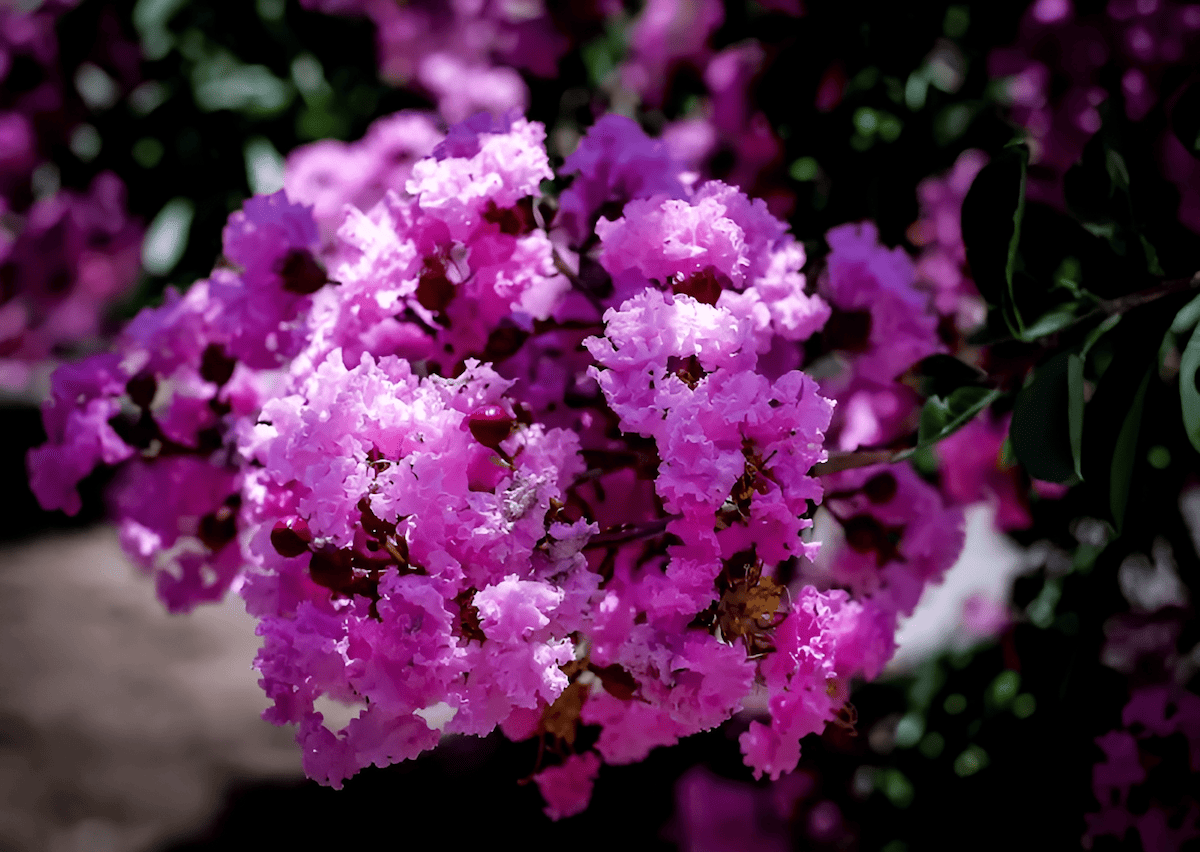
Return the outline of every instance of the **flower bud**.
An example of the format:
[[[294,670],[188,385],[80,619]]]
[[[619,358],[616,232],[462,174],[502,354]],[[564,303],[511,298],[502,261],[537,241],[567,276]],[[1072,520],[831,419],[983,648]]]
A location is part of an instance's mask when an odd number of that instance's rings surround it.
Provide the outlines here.
[[[472,435],[479,443],[493,450],[498,450],[500,445],[511,433],[515,423],[514,419],[500,406],[492,404],[480,407],[471,414],[468,420],[468,425]]]
[[[281,521],[275,524],[270,535],[272,546],[282,556],[290,558],[298,556],[307,551],[312,539],[312,535],[307,523],[302,518],[295,518],[289,523]]]

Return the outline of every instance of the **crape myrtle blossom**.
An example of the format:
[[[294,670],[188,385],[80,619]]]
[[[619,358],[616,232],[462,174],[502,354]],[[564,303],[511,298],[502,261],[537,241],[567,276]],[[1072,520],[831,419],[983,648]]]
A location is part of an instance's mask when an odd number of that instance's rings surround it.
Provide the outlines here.
[[[962,509],[950,507],[937,489],[920,478],[910,466],[875,466],[843,471],[826,478],[826,507],[841,521],[845,535],[845,545],[836,552],[831,571],[835,582],[850,589],[857,598],[871,601],[891,613],[910,615],[927,583],[936,582],[958,557],[965,539]]]
[[[961,546],[954,513],[907,467],[893,470],[894,495],[875,494],[879,471],[845,472],[823,484],[813,467],[823,461],[835,405],[800,365],[830,314],[830,305],[806,286],[803,249],[762,203],[719,181],[690,186],[631,122],[602,121],[567,165],[574,199],[547,225],[540,189],[552,176],[543,126],[513,114],[461,122],[366,211],[347,191],[337,227],[322,230],[311,208],[282,192],[249,200],[224,229],[224,259],[209,278],[137,316],[109,352],[58,371],[44,413],[49,443],[30,452],[31,482],[44,507],[78,511],[77,482],[96,467],[116,468],[110,504],[128,553],[155,576],[168,607],[182,611],[233,589],[242,595],[264,641],[255,665],[271,703],[266,719],[296,726],[307,774],[335,787],[367,765],[385,766],[431,749],[445,732],[539,740],[534,776],[555,819],[583,810],[602,763],[624,763],[731,718],[757,692],[767,705],[740,742],[749,767],[774,779],[796,767],[802,738],[844,718],[851,678],[876,676],[892,652],[895,622]],[[828,488],[861,558],[811,585],[789,581],[818,551],[808,532],[813,509]],[[867,245],[855,276],[888,276],[904,264]],[[357,715],[335,731],[320,710],[325,699],[356,707]],[[864,380],[882,388],[887,370],[882,357],[862,359]],[[638,154],[605,162],[619,136]],[[577,738],[581,723],[601,729],[590,747]],[[925,346],[901,342],[905,357]]]
[[[1062,177],[1080,156],[1086,143],[1101,128],[1101,106],[1111,99],[1123,104],[1126,117],[1135,123],[1146,117],[1171,90],[1163,87],[1174,69],[1191,69],[1200,55],[1200,7],[1171,0],[1110,0],[1101,11],[1078,11],[1071,0],[1037,0],[1024,13],[1016,43],[993,50],[988,59],[989,75],[1000,79],[1012,119],[1028,131],[1031,146],[1030,197],[1062,207]],[[1189,181],[1191,168],[1177,168],[1176,156],[1186,152],[1168,132],[1163,145],[1163,173],[1181,189],[1180,220],[1194,230],[1200,229],[1197,195]]]
[[[125,208],[125,186],[111,171],[97,174],[85,192],[62,189],[19,212],[3,210],[0,198],[0,278],[4,293],[0,307],[0,385],[18,389],[28,384],[33,366],[94,344],[106,331],[106,314],[119,299],[126,295],[138,277],[143,229]]]
[[[140,269],[141,226],[126,210],[125,188],[119,177],[107,171],[92,175],[85,186],[58,189],[53,157],[88,118],[89,110],[70,85],[71,68],[63,68],[55,28],[60,16],[76,4],[71,0],[59,0],[24,9],[0,8],[0,387],[19,390],[28,387],[37,365],[93,348],[110,332],[107,315],[114,304],[131,290]],[[136,46],[123,38],[113,15],[101,19],[100,37],[87,58],[93,69],[116,78],[113,87],[126,92],[136,81],[140,58]]]
[[[1095,739],[1097,760],[1092,771],[1092,786],[1098,808],[1084,817],[1087,827],[1082,844],[1089,849],[1104,835],[1126,838],[1132,829],[1141,839],[1143,848],[1170,850],[1190,848],[1200,833],[1200,802],[1188,781],[1200,771],[1200,698],[1194,688],[1197,663],[1187,632],[1191,609],[1175,568],[1170,546],[1162,539],[1154,543],[1155,572],[1174,581],[1175,590],[1162,595],[1141,597],[1131,585],[1121,587],[1130,601],[1130,610],[1112,615],[1104,625],[1106,640],[1100,655],[1101,663],[1127,677],[1130,697],[1121,714],[1120,725]]]
[[[775,187],[769,177],[782,174],[784,147],[763,112],[754,107],[754,87],[767,58],[760,43],[750,40],[718,50],[711,42],[725,20],[725,8],[719,0],[651,0],[641,5],[627,24],[628,8],[618,0],[565,4],[487,0],[424,0],[399,4],[390,0],[303,0],[302,6],[324,13],[368,17],[375,26],[381,78],[429,97],[445,122],[458,122],[481,110],[496,115],[529,107],[528,78],[553,78],[567,52],[619,26],[627,32],[623,57],[604,83],[612,102],[631,108],[661,109],[676,82],[693,76],[703,82],[706,92],[686,115],[674,116],[663,132],[663,142],[679,165],[696,175],[715,176],[763,196],[774,213],[786,216],[795,200],[791,192]],[[351,162],[350,152],[332,142],[317,142],[295,167],[325,172],[318,163]],[[800,3],[784,0],[761,5],[772,12],[797,18],[803,11]]]
[[[332,245],[337,229],[341,223],[343,206],[349,204],[361,210],[369,210],[391,190],[402,194],[415,162],[430,155],[444,135],[435,116],[418,110],[407,110],[375,120],[361,140],[349,143],[333,139],[325,139],[297,147],[286,157],[284,183],[289,198],[295,202],[311,206],[325,243]]]
[[[917,288],[913,260],[901,249],[888,249],[880,244],[874,223],[866,222],[838,226],[825,235],[830,248],[822,290],[835,310],[824,330],[825,349],[833,351],[846,365],[822,384],[823,392],[840,403],[832,430],[839,450],[887,445],[913,430],[920,400],[914,390],[896,381],[905,370],[923,358],[946,350],[937,333],[937,315],[930,310],[929,295]]]
[[[1124,839],[1132,828],[1146,849],[1179,850],[1190,847],[1200,833],[1200,805],[1194,793],[1185,792],[1186,779],[1200,773],[1200,696],[1173,683],[1144,686],[1134,690],[1121,715],[1122,726],[1095,739],[1103,758],[1093,767],[1093,788],[1100,810],[1086,815],[1085,848],[1091,848],[1096,838],[1111,835]],[[1165,741],[1174,757],[1165,766],[1161,756]],[[1143,804],[1134,804],[1140,792]]]
[[[700,0],[696,2],[681,2],[677,0],[648,0],[629,30],[629,53],[620,69],[621,87],[638,92],[650,106],[661,106],[667,86],[677,68],[684,66],[702,69],[714,53],[708,42],[724,20],[724,8],[720,0]]]
[[[987,154],[977,149],[969,149],[959,155],[948,173],[927,178],[919,184],[917,190],[921,213],[919,219],[909,227],[907,235],[910,242],[921,250],[916,265],[917,282],[932,291],[934,307],[940,316],[952,318],[956,331],[965,335],[983,325],[986,314],[986,305],[970,277],[961,229],[962,204],[974,179],[988,162]]]
[[[679,0],[651,0],[644,5],[630,27],[626,55],[608,82],[614,102],[626,103],[632,95],[644,108],[661,109],[673,89],[700,81],[704,89],[684,114],[673,116],[663,129],[662,139],[673,158],[695,174],[722,179],[764,199],[773,213],[783,217],[791,211],[795,196],[771,178],[781,176],[784,164],[784,146],[763,112],[756,107],[755,86],[768,58],[763,46],[752,38],[719,49],[712,43],[725,21],[725,8],[721,2],[683,2]],[[795,17],[803,14],[799,2],[762,4],[769,11]]]
[[[592,15],[573,7],[565,26],[555,19],[568,16],[566,10],[555,12],[554,4],[538,1],[514,3],[503,0],[425,0],[401,4],[390,0],[302,0],[305,7],[326,13],[368,17],[375,25],[380,76],[390,83],[419,90],[433,99],[441,116],[449,122],[458,122],[481,110],[496,114],[528,107],[529,92],[520,70],[545,79],[557,75],[559,60],[571,46],[574,29],[587,33],[604,14],[615,11],[610,3],[601,3]]]
[[[256,425],[242,430],[241,453],[262,465],[258,486],[279,498],[255,509],[265,515],[248,547],[260,564],[247,581],[246,595],[266,640],[257,663],[265,690],[276,701],[267,716],[277,723],[298,723],[307,774],[333,785],[372,762],[381,766],[414,756],[436,744],[440,733],[421,713],[445,705],[444,731],[485,735],[515,712],[551,705],[569,684],[561,668],[575,659],[574,633],[580,632],[600,578],[587,570],[580,548],[594,528],[556,521],[552,504],[583,467],[575,434],[528,424],[501,441],[507,382],[472,359],[458,378],[416,377],[408,361],[362,355],[359,365],[348,371],[336,350],[291,395],[267,402]],[[343,731],[330,733],[311,703],[318,694],[367,706]]]
[[[628,200],[661,194],[675,199],[686,196],[685,176],[662,141],[649,138],[636,122],[626,116],[610,113],[600,117],[588,131],[585,142],[566,158],[560,172],[574,177],[569,187],[560,194],[556,225],[565,230],[573,246],[582,246],[587,239],[594,238],[596,219],[604,212],[623,209]]]

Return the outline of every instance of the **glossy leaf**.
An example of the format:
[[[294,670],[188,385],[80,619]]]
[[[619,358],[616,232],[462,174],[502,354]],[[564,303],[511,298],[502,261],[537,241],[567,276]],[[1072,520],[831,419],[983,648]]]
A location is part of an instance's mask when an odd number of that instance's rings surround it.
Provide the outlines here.
[[[1179,311],[1172,322],[1171,332],[1178,336],[1185,335],[1194,328],[1200,321],[1200,296],[1197,296]]]
[[[1024,146],[1012,146],[981,170],[964,199],[962,211],[962,232],[968,260],[976,286],[990,305],[1002,307],[1011,324],[1017,323],[1011,330],[1016,333],[1020,325],[1019,314],[1013,312],[1013,280],[1025,206],[1025,182],[1028,151]]]
[[[1111,134],[1097,133],[1087,144],[1080,161],[1070,169],[1064,179],[1065,196],[1068,208],[1087,231],[1105,241],[1116,255],[1129,260],[1139,272],[1154,275],[1163,275],[1156,249],[1143,231],[1142,222],[1134,203],[1134,194],[1127,162],[1111,140]]]
[[[1189,440],[1196,449],[1200,451],[1200,392],[1197,388],[1198,371],[1200,371],[1200,325],[1197,324],[1181,357],[1179,373],[1179,388],[1184,428]],[[1186,311],[1193,306],[1190,304],[1182,310]]]
[[[917,448],[930,446],[958,430],[1002,395],[1000,390],[974,386],[964,386],[955,390],[945,397],[934,396],[927,400],[921,411]]]
[[[1083,479],[1082,464],[1082,443],[1085,399],[1084,388],[1084,359],[1076,353],[1069,353],[1067,367],[1068,393],[1068,420],[1070,445],[1075,474],[1081,480]]]
[[[1200,158],[1200,83],[1193,83],[1177,100],[1171,115],[1172,130],[1187,151],[1195,157]]]
[[[1123,420],[1113,453],[1110,476],[1109,494],[1110,506],[1116,531],[1119,535],[1122,528],[1133,476],[1134,466],[1137,459],[1137,447],[1143,413],[1144,400],[1151,376],[1151,371],[1147,371],[1140,384],[1132,403]]]
[[[959,387],[979,384],[987,379],[987,374],[975,367],[947,354],[939,353],[920,360],[898,377],[898,381],[911,387],[923,397],[941,396],[946,397]]]
[[[1031,477],[1053,482],[1066,482],[1075,475],[1075,465],[1070,436],[1070,427],[1068,415],[1068,360],[1071,354],[1064,351],[1035,369],[1032,381],[1017,395],[1010,428],[1010,436],[1014,453]]]

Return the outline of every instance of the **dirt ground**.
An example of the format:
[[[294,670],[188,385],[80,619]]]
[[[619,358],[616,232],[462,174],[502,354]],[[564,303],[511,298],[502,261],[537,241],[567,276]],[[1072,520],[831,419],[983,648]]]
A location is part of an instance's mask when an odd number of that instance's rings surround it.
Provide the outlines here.
[[[103,528],[58,535],[0,549],[0,810],[0,852],[142,852],[197,829],[210,820],[228,783],[244,779],[301,779],[299,754],[290,730],[278,729],[258,718],[266,702],[250,664],[260,643],[238,597],[188,615],[172,616],[155,599],[152,583],[123,559],[112,529]]]

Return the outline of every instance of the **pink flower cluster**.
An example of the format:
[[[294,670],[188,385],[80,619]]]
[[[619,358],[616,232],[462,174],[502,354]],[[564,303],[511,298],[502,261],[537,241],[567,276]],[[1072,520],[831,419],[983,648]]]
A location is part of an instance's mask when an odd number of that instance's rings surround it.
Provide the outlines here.
[[[969,274],[961,229],[962,204],[973,181],[988,161],[987,155],[978,149],[970,149],[960,154],[947,174],[927,178],[920,183],[917,189],[921,212],[920,218],[909,227],[907,235],[910,242],[921,250],[916,267],[917,280],[932,292],[934,307],[939,315],[952,318],[956,331],[966,334],[982,326],[986,317],[986,306]]]
[[[1183,760],[1193,779],[1200,770],[1200,696],[1173,684],[1160,684],[1136,689],[1122,713],[1122,726],[1096,739],[1096,743],[1105,757],[1093,768],[1093,787],[1100,811],[1086,815],[1085,847],[1090,848],[1096,838],[1108,835],[1124,838],[1132,829],[1140,838],[1144,849],[1179,850],[1187,848],[1200,836],[1200,804],[1193,793],[1189,795],[1181,788],[1168,789],[1162,798],[1151,798],[1149,806],[1131,807],[1130,794],[1148,782],[1148,770],[1161,760],[1151,752],[1143,756],[1142,745],[1151,738],[1172,738],[1187,748]]]
[[[1100,106],[1113,94],[1104,86],[1104,76],[1113,67],[1120,72],[1120,92],[1128,119],[1139,122],[1159,103],[1164,75],[1171,67],[1194,65],[1200,53],[1200,7],[1171,0],[1109,0],[1103,13],[1077,14],[1072,0],[1037,0],[1025,12],[1016,44],[994,50],[988,60],[990,76],[1004,79],[1004,93],[1013,119],[1031,133],[1033,165],[1029,185],[1030,197],[1062,206],[1062,177],[1080,156],[1087,141],[1101,128]],[[1196,196],[1174,165],[1174,155],[1186,153],[1172,135],[1164,139],[1165,174],[1179,181],[1183,196],[1182,219],[1190,228],[1200,228]]]
[[[1128,677],[1130,697],[1121,714],[1121,725],[1096,738],[1097,754],[1103,756],[1092,768],[1092,786],[1098,809],[1085,815],[1087,829],[1082,842],[1087,849],[1107,834],[1123,839],[1135,831],[1146,849],[1178,850],[1190,848],[1200,835],[1200,800],[1186,781],[1200,772],[1200,697],[1190,686],[1195,674],[1195,661],[1187,652],[1186,632],[1191,611],[1185,595],[1169,600],[1171,594],[1154,601],[1129,594],[1133,587],[1122,583],[1122,589],[1130,598],[1131,610],[1113,615],[1103,625],[1106,636],[1100,662]],[[1158,550],[1165,541],[1155,542],[1155,560],[1169,559],[1170,550]],[[1158,563],[1176,584],[1180,581],[1168,563]]]
[[[830,304],[806,284],[803,249],[762,203],[719,181],[687,187],[676,164],[629,119],[604,118],[563,167],[574,179],[557,212],[540,189],[553,176],[540,123],[481,115],[451,128],[428,155],[389,173],[381,150],[415,156],[435,132],[412,115],[391,118],[354,146],[331,149],[320,157],[362,159],[361,181],[315,180],[318,168],[291,171],[322,212],[280,193],[251,199],[223,231],[225,264],[187,291],[136,317],[109,352],[58,371],[44,414],[49,442],[29,454],[32,485],[44,507],[78,511],[77,482],[99,465],[117,468],[111,503],[125,549],[157,579],[160,594],[174,611],[238,590],[265,640],[256,663],[275,723],[296,725],[308,775],[335,787],[362,768],[412,758],[449,733],[540,738],[543,756],[533,775],[555,819],[584,809],[601,763],[627,763],[741,712],[752,697],[766,710],[740,740],[748,766],[775,779],[797,766],[801,739],[840,719],[852,677],[876,677],[892,652],[895,623],[961,547],[960,516],[906,466],[817,477],[836,408],[828,396],[884,389],[896,365],[935,349],[931,316],[922,314],[909,260],[879,247],[869,225],[836,232],[826,293],[841,310],[871,312],[873,331],[848,364],[857,377],[825,389],[798,367],[832,314]],[[848,547],[824,577],[810,571],[812,512],[824,499],[846,524]],[[342,728],[326,724],[327,700],[358,709]],[[581,724],[601,728],[593,747],[576,742]],[[814,582],[787,584],[796,566]]]
[[[682,852],[716,852],[720,850],[745,848],[769,852],[787,852],[802,837],[815,844],[835,844],[856,833],[856,829],[833,800],[821,796],[820,779],[810,770],[799,770],[765,786],[719,777],[702,766],[693,766],[680,777],[675,787],[676,806],[673,826]]]
[[[760,44],[750,40],[718,50],[711,43],[725,20],[725,8],[720,1],[649,0],[626,25],[623,4],[610,0],[563,6],[544,2],[508,3],[495,0],[425,0],[415,3],[397,3],[390,0],[302,0],[305,7],[326,13],[365,16],[375,24],[381,76],[387,81],[430,96],[444,121],[456,123],[481,110],[496,115],[529,107],[529,90],[524,76],[551,78],[558,74],[560,61],[571,48],[601,35],[605,27],[627,26],[627,42],[617,67],[604,83],[611,100],[632,108],[660,109],[670,89],[685,74],[698,75],[707,91],[688,113],[667,124],[662,140],[678,165],[696,174],[713,174],[710,166],[724,155],[732,164],[719,175],[726,182],[763,194],[773,212],[785,216],[794,201],[791,193],[764,178],[783,169],[783,145],[764,113],[755,106],[753,88],[768,57]],[[799,0],[778,0],[761,5],[772,12],[793,17],[803,14]],[[333,151],[336,145],[319,142],[321,149]]]
[[[372,124],[364,138],[352,144],[329,138],[295,148],[286,158],[285,185],[292,201],[311,206],[325,243],[332,245],[342,218],[342,206],[349,204],[361,210],[369,210],[384,197],[389,189],[402,193],[415,163],[430,154],[444,136],[435,117],[421,111],[404,111],[380,119]]]
[[[928,355],[946,351],[937,334],[937,315],[932,311],[928,294],[917,288],[913,261],[901,248],[887,249],[879,243],[876,227],[870,221],[836,227],[826,235],[830,247],[823,289],[836,311],[824,331],[826,345],[846,365],[822,386],[824,391],[840,403],[833,430],[837,447],[844,450],[885,445],[915,429],[920,400],[915,391],[897,381],[905,369]]]
[[[687,2],[683,0],[650,0],[630,26],[628,52],[616,75],[621,94],[634,91],[648,108],[661,108],[670,87],[687,71],[700,78],[706,91],[689,113],[667,124],[662,138],[675,157],[697,173],[712,174],[710,166],[720,154],[729,158],[731,164],[719,176],[728,182],[764,196],[767,203],[776,215],[787,215],[794,200],[790,193],[767,178],[782,169],[784,145],[755,101],[754,86],[768,58],[761,44],[750,39],[718,50],[712,46],[713,37],[725,21],[725,6],[718,0]],[[799,16],[803,10],[797,0],[762,4],[767,9],[788,16]]]
[[[524,70],[544,79],[557,75],[559,61],[572,44],[555,19],[553,4],[538,1],[515,3],[496,0],[423,0],[411,3],[397,3],[392,0],[302,0],[305,7],[327,13],[368,17],[375,25],[380,76],[387,81],[425,93],[435,101],[439,113],[449,122],[458,122],[481,110],[496,114],[528,107],[529,90],[519,71]],[[577,22],[583,26],[609,11],[610,3],[600,3],[596,13]]]
[[[74,2],[45,3],[33,11],[0,10],[0,387],[19,389],[29,385],[33,366],[73,352],[93,348],[106,331],[106,313],[135,283],[140,267],[141,226],[125,210],[125,185],[108,171],[95,176],[86,190],[57,189],[51,151],[64,143],[82,118],[60,67],[55,22]],[[113,62],[129,73],[129,62],[119,41],[108,47]]]

